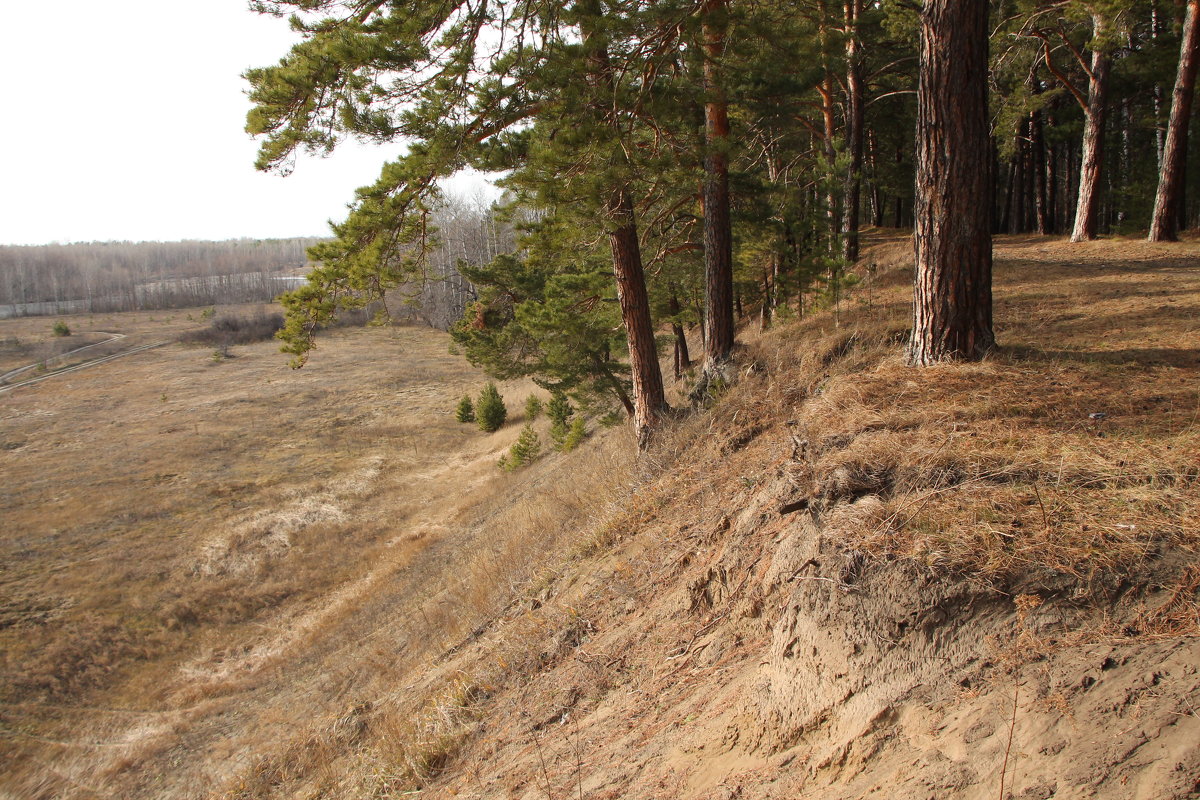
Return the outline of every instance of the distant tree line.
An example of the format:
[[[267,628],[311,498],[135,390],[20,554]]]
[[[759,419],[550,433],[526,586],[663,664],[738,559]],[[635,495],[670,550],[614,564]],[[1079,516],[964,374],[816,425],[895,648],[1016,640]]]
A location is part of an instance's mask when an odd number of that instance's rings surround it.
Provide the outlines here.
[[[77,243],[36,246],[0,246],[0,316],[188,307],[226,303],[270,301],[290,286],[281,277],[301,271],[306,265],[305,250],[319,241],[316,237],[269,240]]]

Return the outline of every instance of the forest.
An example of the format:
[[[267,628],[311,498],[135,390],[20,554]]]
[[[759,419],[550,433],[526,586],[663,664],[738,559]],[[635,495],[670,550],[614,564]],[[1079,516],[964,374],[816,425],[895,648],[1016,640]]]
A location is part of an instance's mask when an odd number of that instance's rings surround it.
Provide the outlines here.
[[[0,318],[70,313],[165,309],[253,302],[270,302],[302,280],[302,273],[308,269],[306,250],[321,241],[315,237],[275,240],[74,243],[37,246],[0,246]],[[390,309],[394,318],[413,321],[446,331],[461,315],[466,305],[477,297],[473,286],[457,271],[460,263],[480,265],[513,248],[512,226],[503,221],[486,204],[466,198],[442,197],[431,219],[439,232],[437,246],[428,248],[422,276],[394,294]]]
[[[1076,243],[1109,234],[1138,234],[1169,241],[1200,218],[1200,191],[1185,167],[1197,148],[1187,135],[1197,58],[1197,3],[1166,0],[1007,0],[1003,2],[771,0],[472,0],[438,3],[386,0],[255,0],[256,12],[288,17],[302,39],[275,65],[247,71],[252,103],[246,129],[261,138],[259,169],[288,171],[297,151],[327,152],[349,137],[391,145],[402,155],[384,165],[377,183],[357,191],[349,216],[309,252],[317,264],[307,285],[286,296],[288,349],[303,363],[316,330],[338,312],[424,281],[439,247],[437,179],[467,167],[504,172],[501,215],[517,233],[515,247],[485,262],[460,265],[478,296],[452,331],[461,352],[499,377],[530,375],[544,386],[621,402],[644,441],[668,411],[658,359],[660,344],[673,343],[676,375],[699,362],[698,390],[727,379],[724,369],[734,345],[735,315],[758,314],[762,326],[838,300],[859,275],[859,230],[868,225],[914,229],[917,271],[910,364],[980,357],[991,348],[990,240],[994,233],[1068,234]],[[686,331],[700,329],[703,353],[689,353]]]
[[[285,287],[277,278],[293,274],[305,264],[305,249],[318,241],[311,239],[154,242],[113,242],[56,244],[37,246],[0,246],[0,316],[12,316],[190,307],[220,303],[271,301]]]

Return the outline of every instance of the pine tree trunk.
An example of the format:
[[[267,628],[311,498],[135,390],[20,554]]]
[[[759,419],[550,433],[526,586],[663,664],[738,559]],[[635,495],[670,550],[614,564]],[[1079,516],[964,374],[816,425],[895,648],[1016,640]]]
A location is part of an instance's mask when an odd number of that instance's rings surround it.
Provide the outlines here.
[[[619,184],[613,187],[605,202],[618,300],[627,337],[633,393],[633,413],[635,432],[639,448],[645,448],[662,418],[668,411],[652,322],[633,202],[627,187]],[[593,102],[597,124],[611,124],[604,98],[612,96],[614,82],[608,46],[588,20],[581,26],[585,46],[588,50],[588,82],[598,97]],[[584,0],[580,7],[591,20],[599,20],[602,10],[599,0]]]
[[[677,381],[682,377],[683,372],[691,366],[689,350],[685,331],[679,320],[679,315],[682,310],[678,298],[675,286],[671,284],[670,289],[668,310],[672,317],[672,330],[674,337],[674,376]]]
[[[1047,158],[1046,190],[1048,227],[1045,233],[1050,234],[1057,234],[1061,229],[1059,222],[1058,179],[1058,149],[1056,145],[1050,145],[1047,149],[1048,153]]]
[[[1112,56],[1101,48],[1092,51],[1088,87],[1078,192],[1074,225],[1071,237],[1071,242],[1081,242],[1095,239],[1098,234],[1098,216],[1103,158],[1104,131],[1107,112],[1108,79]],[[1093,20],[1093,35],[1098,37],[1102,30],[1102,21],[1097,15]]]
[[[632,201],[627,191],[620,189],[613,192],[607,204],[607,213],[614,227],[609,234],[618,299],[627,336],[633,392],[635,434],[640,447],[645,447],[663,415],[668,411],[655,340]]]
[[[873,129],[866,125],[864,120],[865,142],[864,157],[868,182],[868,198],[871,215],[871,224],[878,229],[883,226],[884,202],[878,179],[877,150],[877,144]]]
[[[1079,148],[1071,148],[1066,151],[1067,171],[1066,197],[1063,198],[1062,211],[1062,230],[1075,227],[1075,216],[1076,204],[1072,203],[1073,198],[1079,197]]]
[[[774,262],[777,257],[773,254],[762,266],[762,278],[763,298],[760,316],[760,329],[765,331],[770,327],[773,307],[773,299],[772,276],[778,269]]]
[[[1188,0],[1181,44],[1181,49],[1159,179],[1149,237],[1150,241],[1177,241],[1180,202],[1186,172],[1185,163],[1188,140],[1188,134],[1197,68],[1200,58],[1200,0]]]
[[[719,373],[730,356],[734,342],[732,246],[728,169],[728,150],[729,128],[726,97],[720,79],[720,61],[724,55],[726,28],[726,0],[710,0],[704,10],[703,34],[705,55],[704,80],[706,94],[705,111],[705,145],[703,197],[705,274],[705,373]]]
[[[846,36],[846,145],[849,161],[844,181],[843,201],[844,209],[842,224],[843,242],[843,256],[848,265],[857,262],[859,255],[860,199],[864,141],[864,120],[865,106],[862,67],[861,43],[856,29],[862,10],[862,0],[845,0],[844,5]]]
[[[1156,153],[1156,162],[1161,174],[1165,147],[1165,139],[1166,127],[1164,123],[1162,110],[1164,97],[1163,85],[1156,81],[1153,86],[1152,93],[1152,102],[1154,118]],[[1161,36],[1163,31],[1162,16],[1159,11],[1156,2],[1151,2],[1150,13],[1151,18],[1150,31],[1151,39],[1155,41]],[[1186,41],[1186,29],[1182,40]]]
[[[1007,170],[1006,187],[1003,202],[994,231],[996,233],[1009,233],[1010,229],[1014,199],[1015,178],[1016,172],[1011,159]],[[998,172],[1000,171],[998,165],[992,166]]]
[[[1013,184],[1012,195],[1012,207],[1009,222],[1008,232],[1013,234],[1024,233],[1024,226],[1026,191],[1024,148],[1020,137],[1018,137],[1012,165]]]
[[[1044,236],[1050,232],[1048,201],[1047,170],[1043,117],[1040,109],[1031,114],[1029,121],[1031,160],[1032,165],[1036,231]]]
[[[828,225],[829,247],[830,254],[837,254],[836,241],[841,230],[841,219],[837,194],[834,188],[834,177],[836,173],[836,131],[834,93],[835,78],[828,62],[829,46],[829,11],[825,0],[820,0],[819,5],[818,35],[824,70],[823,81],[815,88],[821,99],[821,111],[823,124],[822,141],[828,176],[825,198],[825,212]]]
[[[918,103],[915,233],[916,266],[913,329],[907,355],[912,365],[928,365],[949,360],[982,358],[993,346],[991,284],[991,183],[988,99],[988,4],[953,0],[926,0],[921,16]]]

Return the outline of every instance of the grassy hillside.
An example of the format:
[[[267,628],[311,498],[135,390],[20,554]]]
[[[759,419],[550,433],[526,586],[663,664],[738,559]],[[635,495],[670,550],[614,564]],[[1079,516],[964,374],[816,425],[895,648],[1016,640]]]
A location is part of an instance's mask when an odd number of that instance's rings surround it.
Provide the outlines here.
[[[454,400],[480,377],[442,357],[440,334],[370,330],[338,333],[304,372],[288,372],[269,343],[234,349],[238,357],[215,365],[185,347],[158,351],[124,370],[0,398],[1,465],[24,478],[4,494],[5,572],[3,743],[11,769],[0,785],[13,797],[443,797],[586,798],[931,797],[1191,797],[1200,791],[1200,597],[1200,349],[1200,246],[1113,241],[1076,245],[1042,237],[997,242],[997,352],[984,363],[913,371],[902,364],[910,274],[907,242],[878,234],[863,267],[864,281],[844,305],[763,334],[744,331],[738,382],[636,459],[624,430],[598,431],[580,452],[550,455],[511,476],[493,468],[523,420],[489,437],[453,423]],[[512,413],[530,388],[506,386]]]

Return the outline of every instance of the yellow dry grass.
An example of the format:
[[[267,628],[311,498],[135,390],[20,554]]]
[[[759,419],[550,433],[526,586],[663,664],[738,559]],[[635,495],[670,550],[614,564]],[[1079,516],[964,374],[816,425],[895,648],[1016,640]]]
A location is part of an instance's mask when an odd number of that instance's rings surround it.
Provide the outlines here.
[[[1200,270],[1196,242],[1162,246],[1130,241],[1106,241],[1076,246],[1055,238],[1001,238],[996,245],[996,327],[1000,347],[984,362],[912,370],[903,363],[911,274],[908,242],[886,240],[868,252],[880,271],[863,283],[840,314],[822,313],[782,331],[752,337],[745,356],[745,377],[700,424],[715,434],[706,454],[688,454],[686,461],[713,459],[771,428],[786,431],[793,443],[775,467],[786,464],[799,501],[829,506],[838,501],[866,500],[842,535],[845,548],[884,558],[907,557],[935,569],[969,574],[997,585],[1018,575],[1061,572],[1085,583],[1137,569],[1162,547],[1194,549],[1200,542]],[[700,433],[693,427],[679,438],[689,441]]]
[[[210,792],[310,719],[345,716],[347,695],[375,692],[471,631],[534,569],[568,517],[592,514],[585,484],[559,484],[545,466],[508,476],[494,466],[520,429],[520,405],[533,388],[527,381],[501,385],[510,407],[510,424],[491,436],[453,420],[457,397],[481,388],[484,376],[449,353],[446,335],[414,328],[370,328],[329,333],[307,369],[291,371],[272,342],[233,348],[233,358],[214,361],[208,349],[174,345],[0,395],[0,470],[5,476],[0,502],[1,620],[0,745],[10,769],[3,788],[30,797],[146,794]],[[200,323],[197,311],[67,320],[73,329],[124,330],[132,341],[168,338]],[[33,320],[13,320],[10,324],[15,336],[29,336]],[[620,480],[620,468],[608,463],[608,480]],[[545,461],[582,461],[577,454]]]

